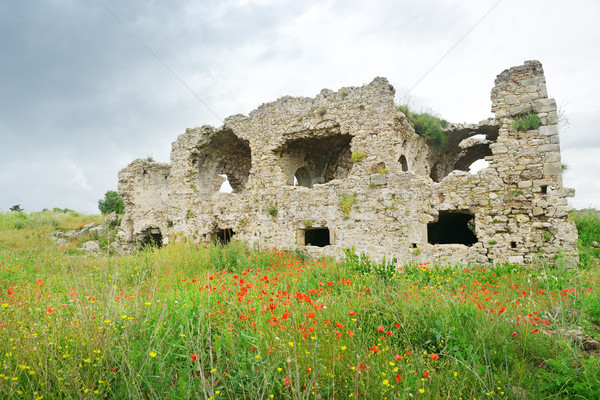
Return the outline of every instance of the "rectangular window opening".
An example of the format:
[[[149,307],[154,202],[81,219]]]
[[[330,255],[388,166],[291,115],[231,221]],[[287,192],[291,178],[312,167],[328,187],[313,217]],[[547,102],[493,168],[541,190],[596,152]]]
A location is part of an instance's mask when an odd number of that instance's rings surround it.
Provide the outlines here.
[[[511,242],[511,248],[513,248],[513,249],[517,247],[517,246],[516,242],[512,241],[514,242]]]
[[[541,194],[543,194],[543,195],[547,194],[547,190],[548,186],[544,185],[542,186],[541,187]]]
[[[475,219],[474,215],[466,211],[439,211],[439,218],[437,222],[429,223],[427,227],[428,241],[431,244],[461,244],[470,246],[478,242],[475,232]]]
[[[300,233],[298,243],[299,246],[310,246],[323,247],[327,246],[331,244],[331,239],[330,232],[328,228],[314,228],[312,229],[304,229],[300,230]]]

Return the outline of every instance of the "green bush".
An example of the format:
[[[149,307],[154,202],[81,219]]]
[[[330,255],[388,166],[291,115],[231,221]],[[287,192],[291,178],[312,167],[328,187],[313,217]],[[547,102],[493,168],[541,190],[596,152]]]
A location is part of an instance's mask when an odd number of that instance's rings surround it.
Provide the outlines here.
[[[448,125],[447,121],[439,118],[429,113],[414,113],[409,109],[407,105],[399,105],[397,108],[404,113],[412,127],[413,127],[416,133],[432,140],[436,148],[443,149],[447,146],[447,137],[443,130]]]
[[[118,214],[124,214],[124,204],[122,199],[120,195],[115,191],[110,190],[105,193],[104,199],[99,200],[98,205],[99,210],[102,214],[106,214],[110,213],[114,211]]]
[[[528,112],[530,113],[520,115],[516,117],[512,125],[514,130],[526,132],[526,131],[538,129],[541,125],[541,121],[539,117],[533,112]]]

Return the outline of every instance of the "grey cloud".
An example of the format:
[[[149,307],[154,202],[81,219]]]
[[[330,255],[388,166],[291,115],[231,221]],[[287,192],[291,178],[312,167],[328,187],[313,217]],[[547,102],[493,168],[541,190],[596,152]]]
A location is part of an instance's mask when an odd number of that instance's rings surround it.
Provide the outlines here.
[[[149,155],[167,162],[171,143],[187,127],[220,123],[99,1],[33,0],[25,2],[0,2],[0,56],[0,188],[0,210],[22,202],[28,210],[59,206],[97,213],[96,202],[106,190],[116,188],[118,170],[134,158]],[[388,76],[400,94],[415,83],[495,1],[360,1],[356,0],[262,1],[127,1],[105,0],[169,65],[201,99],[223,118],[231,114],[246,113],[264,102],[286,95],[314,96],[323,87],[333,88],[370,82],[375,76]],[[593,78],[594,54],[587,53],[583,64],[581,50],[593,47],[600,31],[596,25],[585,24],[586,18],[555,0],[523,3],[523,14],[516,15],[505,1],[410,94],[419,105],[432,107],[448,119],[473,122],[489,115],[489,90],[497,73],[528,58],[540,58],[546,68],[549,88],[559,101],[568,100],[588,116],[570,116],[572,124],[561,139],[567,160],[570,151],[598,141],[592,127],[598,126],[596,95],[599,89]],[[547,22],[526,20],[536,10],[555,26],[567,14],[586,34],[580,37],[565,19],[560,30],[545,29]],[[597,3],[581,0],[582,8],[598,8]],[[581,158],[575,157],[573,167],[576,172]],[[588,177],[591,171],[583,169],[580,173]],[[514,18],[514,24],[506,24],[507,18]],[[537,34],[545,28],[543,38]]]

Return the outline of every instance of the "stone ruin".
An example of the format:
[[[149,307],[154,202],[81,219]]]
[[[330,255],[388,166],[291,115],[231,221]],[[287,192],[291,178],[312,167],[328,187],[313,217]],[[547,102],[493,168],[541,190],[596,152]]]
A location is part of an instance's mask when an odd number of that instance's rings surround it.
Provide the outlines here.
[[[346,87],[335,92],[324,88],[315,98],[283,97],[272,103],[264,104],[247,115],[231,115],[219,129],[211,126],[189,129],[172,144],[170,164],[137,159],[119,172],[119,188],[126,210],[119,233],[122,244],[130,249],[149,243],[160,245],[189,238],[198,242],[228,242],[232,237],[260,247],[301,248],[313,256],[326,255],[342,256],[344,249],[354,247],[357,253],[368,253],[372,258],[421,263],[543,263],[568,267],[577,264],[577,233],[574,223],[568,220],[568,197],[574,196],[574,190],[563,187],[556,100],[548,98],[542,66],[538,61],[526,61],[524,65],[510,68],[498,75],[491,93],[493,118],[474,124],[450,124],[445,128],[448,144],[440,150],[431,139],[416,134],[407,117],[394,105],[395,90],[383,77],[361,87]],[[540,128],[524,132],[514,129],[515,118],[531,111],[541,119]],[[483,158],[489,166],[475,173],[469,173],[469,165]],[[230,191],[220,189],[227,180]]]

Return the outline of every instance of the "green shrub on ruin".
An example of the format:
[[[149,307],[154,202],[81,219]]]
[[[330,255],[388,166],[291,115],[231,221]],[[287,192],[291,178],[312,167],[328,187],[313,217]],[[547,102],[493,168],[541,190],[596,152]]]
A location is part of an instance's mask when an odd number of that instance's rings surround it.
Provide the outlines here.
[[[525,132],[531,130],[535,130],[539,128],[541,124],[540,118],[533,112],[529,112],[529,113],[518,115],[513,122],[512,126],[515,131],[521,131]]]
[[[352,161],[356,163],[363,161],[365,157],[365,155],[362,151],[358,150],[352,152],[351,157]]]
[[[407,118],[410,124],[418,135],[429,138],[434,144],[437,149],[444,149],[447,145],[447,137],[443,129],[448,125],[447,121],[427,112],[417,113],[412,112],[407,105],[401,105],[396,108],[401,111]]]

